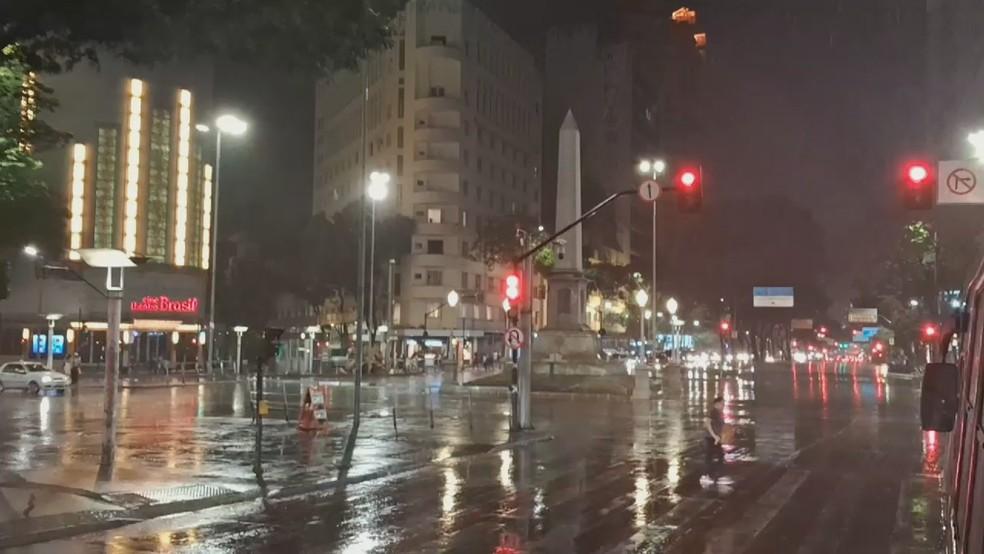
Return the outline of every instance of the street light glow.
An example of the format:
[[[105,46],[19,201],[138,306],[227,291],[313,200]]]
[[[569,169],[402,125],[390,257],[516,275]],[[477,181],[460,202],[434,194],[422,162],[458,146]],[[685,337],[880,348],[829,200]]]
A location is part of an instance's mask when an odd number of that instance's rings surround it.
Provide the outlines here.
[[[649,297],[647,292],[643,289],[638,289],[635,294],[635,301],[639,307],[644,307],[648,303]]]
[[[920,304],[918,299],[913,298],[909,300],[909,306],[913,308],[917,308]]]
[[[648,309],[644,311],[644,316],[646,320],[650,320],[651,319],[653,314],[652,311],[653,310]]]
[[[667,312],[672,316],[675,315],[679,307],[678,301],[672,297],[667,300],[666,305]]]
[[[511,305],[509,300],[507,299],[503,299],[502,304],[502,308],[504,312],[509,312],[511,308]]]
[[[643,160],[639,162],[638,169],[639,173],[647,174],[652,171],[652,163],[648,160]]]
[[[215,122],[217,127],[221,133],[236,136],[244,134],[248,128],[248,124],[243,120],[231,114],[223,114],[217,118]]]
[[[203,133],[207,133],[211,130],[210,126],[207,125],[202,123],[199,123],[195,125],[195,129],[199,132]]]
[[[456,291],[452,289],[447,295],[447,305],[453,308],[456,307],[460,299],[459,295]]]
[[[36,246],[32,245],[26,245],[23,249],[24,254],[35,259],[40,253],[39,249]]]
[[[973,157],[980,161],[984,162],[984,130],[978,130],[968,135],[967,139],[974,149]]]
[[[665,162],[662,160],[655,160],[652,164],[652,169],[654,173],[661,174],[665,172],[666,166]]]
[[[369,184],[367,189],[367,193],[370,199],[377,202],[385,199],[388,194],[388,184],[391,178],[389,174],[385,172],[379,172],[373,171],[369,177]]]

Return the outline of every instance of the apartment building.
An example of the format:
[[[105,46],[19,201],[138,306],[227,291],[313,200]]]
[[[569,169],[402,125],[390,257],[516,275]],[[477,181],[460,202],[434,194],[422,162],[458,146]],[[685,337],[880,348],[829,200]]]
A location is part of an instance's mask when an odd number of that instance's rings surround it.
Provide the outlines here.
[[[501,268],[490,268],[473,252],[481,227],[500,216],[513,214],[539,217],[541,197],[541,79],[533,57],[497,25],[465,0],[412,0],[396,21],[392,47],[372,55],[358,71],[342,72],[317,85],[313,211],[330,216],[358,199],[365,189],[365,174],[382,170],[392,175],[390,195],[376,207],[377,218],[398,212],[417,221],[408,256],[399,261],[393,322],[398,337],[422,337],[426,326],[428,340],[442,342],[452,336],[473,338],[469,345],[480,350],[502,336],[504,316],[499,297]],[[443,305],[449,290],[457,290],[462,300],[454,310]],[[367,129],[363,144],[363,110]],[[368,84],[368,97],[363,99],[364,82]],[[385,267],[385,260],[376,260],[376,268]]]

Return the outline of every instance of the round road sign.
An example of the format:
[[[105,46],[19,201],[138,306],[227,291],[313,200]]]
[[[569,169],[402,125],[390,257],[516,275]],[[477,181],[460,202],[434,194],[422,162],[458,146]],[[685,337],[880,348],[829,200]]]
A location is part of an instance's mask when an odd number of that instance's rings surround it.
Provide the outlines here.
[[[509,347],[513,349],[519,349],[523,345],[524,339],[524,334],[519,328],[513,327],[507,330],[506,335],[506,342]]]
[[[653,202],[659,198],[661,191],[660,185],[656,181],[650,180],[642,183],[639,188],[638,193],[641,199],[647,202]]]

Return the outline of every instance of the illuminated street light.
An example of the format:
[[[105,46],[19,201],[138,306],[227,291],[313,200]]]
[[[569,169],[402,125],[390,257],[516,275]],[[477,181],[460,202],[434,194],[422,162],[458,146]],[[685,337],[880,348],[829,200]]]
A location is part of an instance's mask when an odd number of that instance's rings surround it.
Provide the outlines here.
[[[503,299],[501,306],[502,306],[503,311],[508,313],[511,309],[511,305],[508,299]]]
[[[968,135],[967,139],[974,149],[973,157],[978,160],[984,162],[984,130],[978,130]]]
[[[649,299],[648,293],[643,289],[638,289],[635,294],[635,300],[637,304],[640,308],[644,307],[647,303]]]
[[[26,245],[23,249],[24,254],[35,259],[40,253],[39,249],[36,246],[32,245]]]
[[[448,306],[453,308],[457,306],[459,302],[460,298],[459,294],[453,289],[448,292],[446,300]]]
[[[700,321],[696,320],[693,321],[693,326],[695,327],[699,327],[700,325]]]
[[[667,300],[666,305],[667,312],[672,316],[676,314],[679,307],[678,301],[672,297]]]
[[[369,183],[367,189],[367,194],[371,201],[377,202],[384,200],[388,194],[388,183],[390,182],[391,178],[389,174],[385,172],[379,172],[373,171],[369,177]]]
[[[653,315],[653,314],[652,310],[648,309],[644,311],[644,316],[646,320],[651,320]]]
[[[216,274],[215,268],[217,257],[218,215],[220,185],[221,155],[222,135],[239,136],[245,134],[248,129],[248,122],[232,114],[222,114],[215,119],[215,166],[211,193],[207,189],[207,182],[205,194],[207,199],[203,214],[207,231],[203,241],[207,246],[202,246],[202,266],[209,271],[209,295],[207,349],[207,371],[211,372],[215,357],[214,346],[215,316]],[[210,132],[209,126],[203,124],[196,124],[196,129],[200,132]]]
[[[909,306],[912,308],[917,308],[920,304],[919,300],[914,298],[909,300]]]

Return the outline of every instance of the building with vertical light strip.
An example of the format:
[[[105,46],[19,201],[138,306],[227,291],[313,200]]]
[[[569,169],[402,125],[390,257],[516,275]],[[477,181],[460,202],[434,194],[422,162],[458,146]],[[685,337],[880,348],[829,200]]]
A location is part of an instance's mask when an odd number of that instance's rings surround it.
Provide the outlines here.
[[[41,175],[48,187],[65,202],[67,220],[64,252],[43,253],[46,261],[65,261],[98,285],[105,279],[82,265],[77,250],[88,248],[114,248],[147,260],[147,264],[127,272],[124,294],[124,327],[130,334],[130,359],[141,363],[168,358],[173,349],[192,348],[177,359],[194,359],[198,330],[206,316],[204,309],[210,252],[212,201],[212,137],[196,131],[195,125],[211,118],[211,69],[207,67],[181,67],[139,68],[111,59],[103,61],[100,68],[82,67],[62,75],[28,75],[22,97],[22,118],[36,117],[32,87],[39,83],[52,88],[60,106],[44,120],[73,138],[62,148],[37,153],[43,164]],[[36,270],[36,260],[14,259],[10,297],[0,301],[0,355],[35,355],[31,348],[24,350],[23,337],[45,332],[44,316],[53,312],[66,316],[58,321],[62,337],[70,327],[82,359],[98,363],[105,341],[105,299],[81,283]]]

